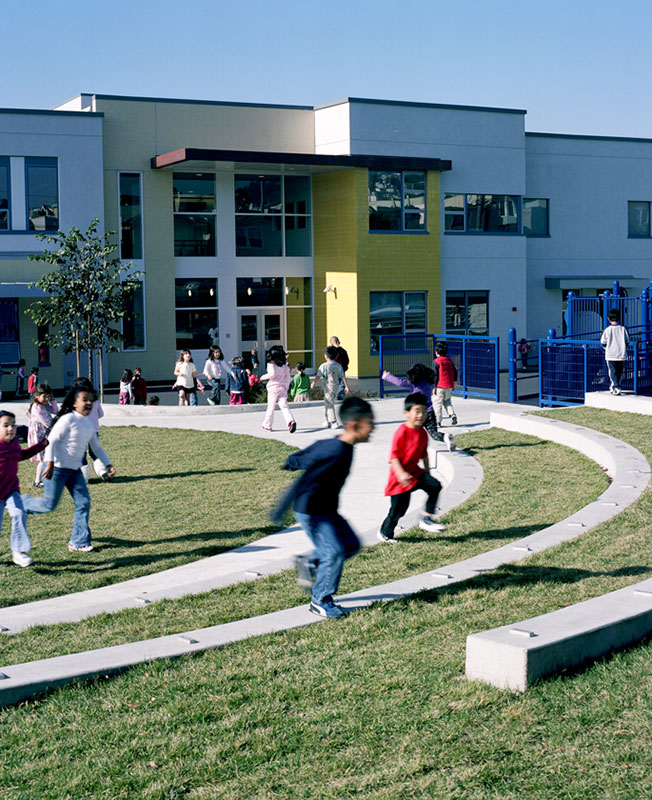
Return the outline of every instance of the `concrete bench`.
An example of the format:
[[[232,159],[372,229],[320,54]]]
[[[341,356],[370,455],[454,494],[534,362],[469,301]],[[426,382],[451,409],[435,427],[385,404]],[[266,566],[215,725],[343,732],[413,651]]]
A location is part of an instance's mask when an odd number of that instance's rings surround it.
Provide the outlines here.
[[[503,689],[523,691],[535,681],[565,669],[576,667],[640,640],[652,631],[652,579],[531,619],[467,636],[466,651],[466,677],[471,680],[478,680]]]

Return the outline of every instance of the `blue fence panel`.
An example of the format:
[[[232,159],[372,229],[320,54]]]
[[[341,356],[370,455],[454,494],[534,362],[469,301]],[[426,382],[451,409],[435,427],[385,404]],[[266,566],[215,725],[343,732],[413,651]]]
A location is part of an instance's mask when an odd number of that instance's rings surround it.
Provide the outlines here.
[[[379,337],[380,397],[393,393],[404,393],[405,390],[386,384],[382,379],[382,373],[385,369],[398,377],[404,377],[408,369],[416,363],[423,363],[430,367],[435,356],[434,348],[437,341],[446,341],[448,345],[448,354],[458,371],[458,382],[454,394],[463,396],[488,397],[499,402],[499,337],[483,337],[436,334],[414,334],[412,335],[392,335]]]

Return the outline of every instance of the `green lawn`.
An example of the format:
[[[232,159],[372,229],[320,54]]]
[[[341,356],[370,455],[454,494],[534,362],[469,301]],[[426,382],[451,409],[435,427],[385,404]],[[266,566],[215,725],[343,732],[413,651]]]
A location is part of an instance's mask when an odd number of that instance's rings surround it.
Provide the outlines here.
[[[636,799],[652,796],[649,762],[652,674],[652,648],[648,642],[583,669],[542,682],[519,696],[463,680],[465,638],[468,633],[511,622],[617,588],[652,575],[647,528],[652,510],[651,489],[628,511],[574,541],[470,581],[356,613],[343,621],[262,637],[192,657],[139,666],[118,677],[65,688],[0,713],[3,736],[0,765],[0,798],[203,798],[333,798],[447,798]],[[497,430],[459,437],[486,469],[484,487],[464,506],[448,515],[449,529],[439,540],[413,530],[398,547],[371,547],[347,565],[342,590],[347,591],[478,552],[555,521],[585,504],[604,488],[607,480],[597,467],[569,450]],[[277,607],[299,597],[286,574],[264,581],[49,630],[59,648],[96,640],[106,643],[121,639],[120,619],[131,634],[170,630],[175,621],[208,624]],[[652,456],[645,418],[578,408],[553,415],[614,433]],[[47,631],[7,638],[14,655],[47,650]]]

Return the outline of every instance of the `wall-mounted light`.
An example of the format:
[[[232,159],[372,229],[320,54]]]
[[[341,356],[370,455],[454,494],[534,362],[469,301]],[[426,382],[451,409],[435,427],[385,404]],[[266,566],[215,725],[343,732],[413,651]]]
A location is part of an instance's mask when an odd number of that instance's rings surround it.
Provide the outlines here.
[[[211,287],[209,291],[210,296],[213,297],[214,295],[214,289]]]
[[[251,296],[252,294],[252,290],[250,286],[249,288],[248,286],[247,291],[248,296]]]
[[[332,292],[334,296],[335,299],[337,299],[337,289],[330,283],[326,285],[327,286],[323,289],[323,293],[325,293]]]

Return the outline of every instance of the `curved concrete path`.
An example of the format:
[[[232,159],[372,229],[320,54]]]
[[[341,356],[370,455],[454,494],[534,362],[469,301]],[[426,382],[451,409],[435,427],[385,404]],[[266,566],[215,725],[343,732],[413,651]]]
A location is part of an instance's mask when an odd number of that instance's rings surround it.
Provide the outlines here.
[[[613,478],[612,484],[594,502],[570,517],[539,532],[478,556],[419,575],[362,590],[337,599],[345,608],[354,609],[462,581],[506,563],[517,561],[537,552],[578,536],[621,511],[643,492],[650,478],[650,465],[637,450],[609,436],[578,426],[525,414],[518,407],[508,406],[500,413],[492,414],[493,425],[554,440],[578,449],[599,462]],[[312,614],[303,606],[204,629],[173,634],[155,639],[32,662],[3,667],[0,685],[0,703],[9,704],[40,691],[79,679],[123,670],[132,665],[157,658],[164,658],[216,647],[256,635],[308,625],[322,620]]]

